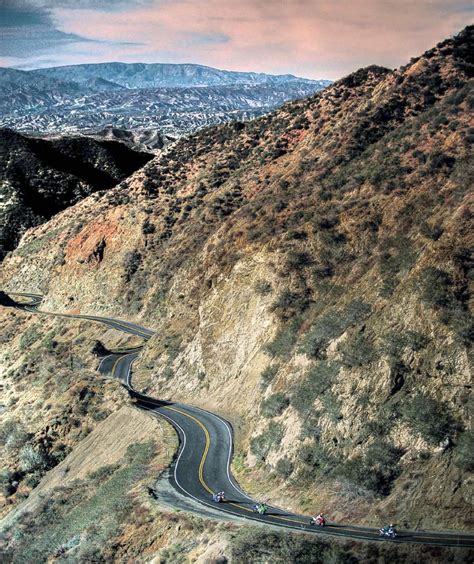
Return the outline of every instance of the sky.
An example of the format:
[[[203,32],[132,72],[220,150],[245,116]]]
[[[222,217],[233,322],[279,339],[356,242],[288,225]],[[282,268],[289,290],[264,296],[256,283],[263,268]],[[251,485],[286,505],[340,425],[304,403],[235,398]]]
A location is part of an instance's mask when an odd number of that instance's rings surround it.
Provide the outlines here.
[[[336,79],[371,63],[393,68],[401,65],[473,22],[473,2],[456,0],[0,0],[0,65],[26,69],[83,63],[117,61],[128,62],[196,63],[229,70],[289,73],[310,78]]]

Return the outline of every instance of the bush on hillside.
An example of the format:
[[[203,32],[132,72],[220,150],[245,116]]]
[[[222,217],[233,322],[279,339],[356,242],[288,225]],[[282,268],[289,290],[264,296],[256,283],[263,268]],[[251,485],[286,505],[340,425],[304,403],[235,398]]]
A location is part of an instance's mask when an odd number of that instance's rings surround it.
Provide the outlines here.
[[[261,407],[261,413],[264,417],[269,418],[276,417],[282,414],[285,409],[289,406],[290,402],[289,398],[280,392],[274,394],[270,396],[262,402]]]
[[[414,397],[402,406],[402,414],[405,420],[408,424],[415,432],[420,434],[426,441],[432,444],[437,444],[447,438],[451,437],[456,428],[456,423],[448,407],[443,403],[423,393],[419,393]]]
[[[449,307],[453,302],[452,284],[453,285],[451,276],[446,272],[440,269],[434,267],[430,267],[422,270],[418,278],[418,286],[421,291],[421,299],[428,305],[435,307]]]
[[[474,434],[471,430],[467,430],[461,434],[457,442],[455,453],[455,461],[457,465],[465,471],[470,472],[474,471]]]
[[[271,309],[281,320],[285,321],[301,314],[308,306],[310,302],[307,289],[299,293],[286,290],[283,291],[272,305]]]
[[[278,371],[279,367],[278,365],[271,365],[267,367],[266,367],[263,371],[260,378],[261,378],[260,384],[262,389],[266,389],[271,383],[276,375]]]
[[[285,479],[287,479],[292,473],[294,469],[294,465],[289,459],[285,458],[280,458],[282,459],[279,459],[276,465],[275,469],[278,475]]]
[[[355,457],[345,462],[337,468],[336,473],[360,489],[360,494],[364,496],[364,490],[381,495],[387,495],[390,491],[391,485],[393,481],[399,474],[400,470],[398,465],[401,454],[400,450],[382,440],[377,440],[369,446],[365,455]]]
[[[312,442],[307,442],[300,447],[297,456],[297,460],[303,464],[299,477],[304,480],[311,480],[319,475],[323,475],[332,472],[338,461],[317,441],[310,441]]]
[[[38,330],[37,326],[31,326],[25,330],[21,336],[20,341],[20,351],[24,351],[28,349],[41,337],[41,333]]]
[[[124,275],[126,282],[129,282],[137,271],[140,265],[142,260],[142,255],[136,250],[134,250],[129,252],[125,255],[123,265],[124,271]]]
[[[263,280],[259,280],[255,285],[255,290],[257,294],[264,296],[269,294],[272,293],[273,289],[271,283],[267,281]]]
[[[377,357],[377,352],[371,341],[362,333],[357,333],[347,340],[339,349],[341,352],[342,361],[343,365],[349,368],[356,368],[373,362]]]
[[[284,435],[283,428],[281,424],[271,421],[266,430],[259,435],[253,438],[250,443],[250,450],[255,456],[261,460],[265,460],[270,450],[278,445],[281,441]]]
[[[47,458],[44,453],[40,450],[35,448],[31,445],[28,444],[23,447],[20,452],[19,457],[20,465],[22,470],[26,472],[45,471],[48,467],[48,462]]]
[[[337,362],[321,361],[313,367],[309,369],[303,381],[297,384],[293,390],[292,398],[291,400],[292,404],[302,416],[307,415],[313,406],[316,398],[321,397],[329,390],[340,370],[340,366]]]
[[[273,340],[264,346],[264,351],[272,356],[285,357],[289,357],[291,354],[298,339],[298,331],[301,324],[300,320],[296,319],[291,322],[283,326],[278,332]]]
[[[305,336],[300,350],[312,358],[324,358],[325,354],[325,350],[331,341],[338,337],[351,326],[358,323],[364,319],[370,311],[370,306],[362,301],[354,300],[342,309],[334,310],[330,311],[316,319],[312,326]]]

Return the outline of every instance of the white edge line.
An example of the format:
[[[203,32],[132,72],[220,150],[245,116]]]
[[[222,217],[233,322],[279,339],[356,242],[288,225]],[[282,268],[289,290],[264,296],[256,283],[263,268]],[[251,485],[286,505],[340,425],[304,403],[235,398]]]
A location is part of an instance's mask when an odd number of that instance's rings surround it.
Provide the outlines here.
[[[220,422],[224,424],[227,430],[229,438],[229,448],[227,462],[227,476],[230,483],[234,488],[235,490],[248,499],[254,501],[254,499],[245,493],[236,482],[232,476],[230,471],[232,454],[233,448],[233,444],[232,433],[229,425],[227,421],[219,416],[213,413],[203,409],[195,406],[190,406],[193,408],[212,416]]]
[[[219,510],[214,506],[196,497],[185,489],[178,480],[177,475],[177,471],[181,457],[184,452],[187,442],[186,434],[183,428],[175,421],[161,412],[158,412],[153,409],[145,407],[139,408],[152,412],[157,417],[162,417],[170,422],[173,427],[177,427],[181,432],[183,436],[183,441],[181,445],[179,454],[175,464],[173,475],[176,484],[184,493],[196,501],[198,504],[206,506],[219,513],[227,514],[245,520],[251,520],[273,526],[280,527],[280,526],[291,529],[300,529],[299,527],[290,525],[282,524],[283,525],[266,522],[263,520],[250,515],[242,515],[225,508]]]
[[[211,508],[215,511],[217,511],[215,507],[197,498],[191,494],[181,485],[177,479],[177,468],[186,445],[186,435],[182,427],[173,420],[165,415],[152,409],[141,407],[148,411],[154,412],[156,416],[161,416],[168,420],[172,425],[176,425],[183,434],[183,443],[175,465],[174,474],[175,481],[179,488],[189,496],[200,504]],[[253,501],[253,498],[250,497],[243,491],[240,488],[232,478],[230,474],[230,463],[233,443],[231,431],[226,420],[211,412],[195,406],[188,406],[210,415],[225,425],[230,439],[229,446],[229,450],[227,462],[227,476],[232,486],[246,498]],[[114,322],[114,321],[128,325],[128,322],[125,322],[111,318],[98,318],[94,316],[84,315],[65,314],[42,311],[37,308],[36,303],[29,306],[27,305],[23,308],[31,313],[41,313],[61,317],[66,317],[80,319],[88,319],[92,321],[96,321],[100,323],[107,324],[105,320]],[[266,521],[249,516],[244,516],[232,512],[228,510],[226,511],[222,510],[219,512],[231,514],[244,519],[253,520],[261,523]],[[135,359],[130,363],[127,375],[127,385],[131,390],[135,391],[131,385],[131,368]],[[299,527],[283,524],[276,524],[277,527],[283,527],[291,529],[296,529]],[[140,331],[151,331],[139,326],[135,327]],[[107,357],[104,357],[98,367],[100,367],[102,363]],[[340,536],[334,533],[330,536]],[[302,522],[301,530],[305,526]],[[130,329],[136,329],[129,325]],[[376,539],[367,539],[371,541]],[[142,335],[137,335],[143,337]]]
[[[110,354],[102,358],[97,368],[98,371],[100,371],[100,369],[104,361],[110,357],[114,356],[113,355],[113,354],[114,353]]]

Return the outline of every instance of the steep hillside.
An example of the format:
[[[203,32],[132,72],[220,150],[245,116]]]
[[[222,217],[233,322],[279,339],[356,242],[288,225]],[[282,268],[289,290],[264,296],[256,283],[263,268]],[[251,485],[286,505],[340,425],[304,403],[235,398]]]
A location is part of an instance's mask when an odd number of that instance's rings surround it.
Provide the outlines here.
[[[151,159],[151,154],[132,150],[121,143],[113,141],[100,141],[85,137],[65,137],[48,140],[26,137],[7,129],[0,129],[0,158],[3,164],[0,173],[0,196],[2,200],[0,211],[0,259],[9,251],[15,247],[23,233],[30,227],[43,223],[59,212],[98,190],[108,190]]]
[[[309,99],[294,102],[259,120],[209,128],[180,141],[107,194],[95,194],[24,236],[17,251],[4,263],[4,287],[44,292],[48,309],[106,312],[141,320],[158,329],[137,366],[137,382],[157,396],[185,400],[222,412],[234,423],[237,435],[237,453],[234,468],[244,486],[281,505],[309,512],[324,508],[333,518],[375,524],[391,519],[403,526],[462,528],[469,527],[473,437],[469,431],[470,381],[469,348],[472,338],[470,286],[472,274],[471,185],[473,28],[468,28],[397,71],[376,67],[363,68]]]

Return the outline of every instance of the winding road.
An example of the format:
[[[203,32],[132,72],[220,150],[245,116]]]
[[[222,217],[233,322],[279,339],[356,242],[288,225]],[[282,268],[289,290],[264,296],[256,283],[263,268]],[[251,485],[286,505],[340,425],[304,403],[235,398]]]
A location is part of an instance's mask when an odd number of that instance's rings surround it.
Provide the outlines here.
[[[197,407],[184,404],[161,401],[135,391],[132,386],[132,366],[142,347],[137,347],[111,353],[101,359],[98,369],[102,374],[116,377],[128,391],[137,406],[165,419],[176,429],[180,440],[180,448],[171,468],[169,479],[173,488],[186,497],[225,516],[242,518],[281,528],[314,534],[327,535],[367,541],[423,544],[450,547],[474,548],[474,534],[442,531],[399,531],[396,539],[389,541],[380,538],[378,529],[346,524],[329,523],[325,528],[316,528],[309,525],[309,517],[296,514],[271,506],[263,517],[253,512],[252,505],[256,502],[243,492],[233,477],[231,471],[231,462],[233,451],[233,434],[231,424],[221,417]],[[2,305],[38,314],[90,320],[142,338],[146,341],[153,335],[153,331],[135,324],[115,319],[88,315],[77,315],[47,312],[38,309],[43,296],[26,293],[8,293],[11,299],[2,300]],[[221,490],[226,492],[226,502],[217,504],[211,500],[212,493]]]

